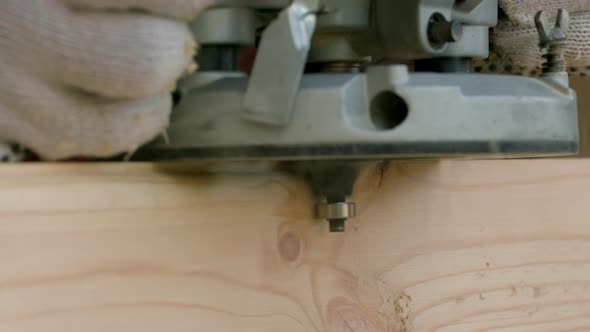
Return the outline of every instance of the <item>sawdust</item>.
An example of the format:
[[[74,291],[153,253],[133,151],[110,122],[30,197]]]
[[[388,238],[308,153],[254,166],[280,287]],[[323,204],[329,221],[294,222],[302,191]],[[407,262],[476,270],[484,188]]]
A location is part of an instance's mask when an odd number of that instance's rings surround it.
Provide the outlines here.
[[[401,327],[400,332],[408,332],[412,330],[413,326],[413,321],[412,312],[410,306],[412,299],[409,295],[403,292],[395,299],[395,310],[398,315],[400,321]]]
[[[379,311],[381,316],[385,322],[385,326],[387,326],[387,331],[392,332],[409,332],[413,330],[413,322],[414,316],[411,307],[412,299],[410,295],[402,291],[403,292],[388,297],[386,301]]]
[[[517,295],[517,288],[515,286],[511,286],[511,292],[510,296],[513,297]]]

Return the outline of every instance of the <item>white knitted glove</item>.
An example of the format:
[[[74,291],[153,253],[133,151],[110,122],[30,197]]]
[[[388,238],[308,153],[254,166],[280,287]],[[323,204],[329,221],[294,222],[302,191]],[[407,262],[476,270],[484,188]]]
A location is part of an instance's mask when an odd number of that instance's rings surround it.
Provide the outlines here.
[[[528,75],[535,75],[539,73],[543,61],[539,47],[539,37],[535,27],[534,18],[536,13],[541,10],[545,10],[549,18],[555,20],[559,8],[568,10],[570,14],[570,25],[568,37],[568,45],[565,56],[570,73],[584,76],[590,74],[590,0],[500,0],[500,6],[504,14],[501,18],[498,27],[492,32],[492,53],[490,58],[482,68],[475,68],[479,71],[504,72]]]
[[[211,0],[0,0],[0,140],[24,145],[47,159],[60,159],[73,156],[90,156],[103,157],[131,150],[153,138],[167,127],[171,108],[170,93],[179,77],[193,65],[192,60],[196,46],[185,22],[194,16]]]

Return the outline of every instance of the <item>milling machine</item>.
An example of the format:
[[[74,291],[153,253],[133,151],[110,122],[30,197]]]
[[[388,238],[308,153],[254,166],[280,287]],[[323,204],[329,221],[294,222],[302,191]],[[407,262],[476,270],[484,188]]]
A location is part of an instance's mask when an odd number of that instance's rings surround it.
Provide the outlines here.
[[[498,23],[498,0],[219,0],[216,6],[204,12],[192,25],[201,49],[198,56],[200,70],[179,84],[179,102],[174,111],[167,141],[162,139],[139,152],[138,158],[152,160],[263,160],[292,161],[298,174],[307,178],[322,201],[318,207],[318,215],[330,221],[330,231],[343,231],[346,220],[355,215],[355,204],[347,201],[359,168],[365,161],[404,158],[453,158],[457,157],[508,158],[569,155],[578,150],[578,129],[576,95],[569,86],[563,58],[568,27],[568,12],[560,11],[554,26],[543,12],[537,15],[536,21],[546,61],[541,78],[472,73],[472,60],[488,58],[490,29]],[[250,74],[240,70],[240,54],[246,49],[256,49],[256,59]]]

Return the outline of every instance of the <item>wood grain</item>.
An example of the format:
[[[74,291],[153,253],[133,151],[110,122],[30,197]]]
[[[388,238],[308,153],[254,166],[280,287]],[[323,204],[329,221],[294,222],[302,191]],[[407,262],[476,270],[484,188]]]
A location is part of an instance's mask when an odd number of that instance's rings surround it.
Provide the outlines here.
[[[58,331],[341,331],[366,332],[479,331],[590,331],[590,219],[587,211],[590,195],[590,161],[573,160],[509,161],[402,162],[368,169],[359,181],[354,195],[361,212],[345,234],[329,234],[325,223],[311,219],[312,202],[307,185],[280,174],[259,171],[210,173],[201,168],[151,165],[56,165],[0,166],[0,331],[15,332]]]

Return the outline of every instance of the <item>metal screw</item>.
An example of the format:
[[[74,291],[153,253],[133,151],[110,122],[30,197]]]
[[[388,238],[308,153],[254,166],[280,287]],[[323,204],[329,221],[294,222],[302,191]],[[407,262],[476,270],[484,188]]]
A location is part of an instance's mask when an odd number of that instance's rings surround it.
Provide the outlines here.
[[[543,11],[538,12],[535,17],[535,22],[541,43],[539,45],[545,61],[543,65],[543,74],[566,72],[566,64],[564,58],[564,56],[567,44],[567,34],[569,30],[569,12],[563,9],[559,9],[555,25],[552,28],[545,12]]]
[[[456,42],[462,39],[463,33],[463,24],[457,21],[447,21],[443,15],[437,13],[432,16],[429,22],[428,31],[428,35],[430,42],[436,45],[445,43],[450,42]]]

